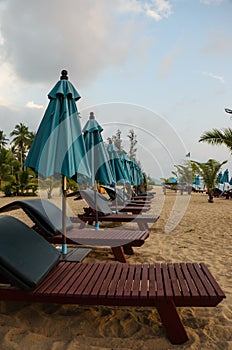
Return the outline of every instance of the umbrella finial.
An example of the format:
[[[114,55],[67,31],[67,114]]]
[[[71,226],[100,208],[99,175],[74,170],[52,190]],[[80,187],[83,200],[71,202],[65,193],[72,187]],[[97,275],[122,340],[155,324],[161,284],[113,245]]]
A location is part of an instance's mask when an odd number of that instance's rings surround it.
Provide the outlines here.
[[[68,80],[68,71],[66,70],[62,70],[60,80]]]
[[[90,119],[95,119],[94,112],[90,112],[89,120]]]

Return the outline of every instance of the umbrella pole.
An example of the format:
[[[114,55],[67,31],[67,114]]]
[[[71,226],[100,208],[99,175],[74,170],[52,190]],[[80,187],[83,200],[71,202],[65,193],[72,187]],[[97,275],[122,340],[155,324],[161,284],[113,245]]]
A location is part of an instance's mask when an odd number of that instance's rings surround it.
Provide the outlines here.
[[[63,239],[62,250],[62,254],[67,254],[66,234],[66,198],[67,184],[67,180],[66,176],[62,176],[62,227]]]
[[[95,186],[94,185],[95,189],[95,192],[94,190],[95,196],[95,230],[99,230],[98,214],[98,210],[96,209],[98,209],[97,196],[98,198],[97,193],[97,181],[94,182]]]

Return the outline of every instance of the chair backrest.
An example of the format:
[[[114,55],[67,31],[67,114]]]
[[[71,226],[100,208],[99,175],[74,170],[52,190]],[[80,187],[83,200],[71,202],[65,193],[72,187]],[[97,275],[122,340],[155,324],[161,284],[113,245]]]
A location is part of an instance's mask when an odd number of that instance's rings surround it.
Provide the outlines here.
[[[51,202],[51,201],[43,199],[36,199],[34,200],[27,200],[21,201],[22,208],[35,224],[43,230],[47,235],[53,236],[59,233],[62,233],[62,213],[61,209]],[[66,216],[66,226],[67,230],[68,230],[74,227],[70,219]]]
[[[59,261],[60,257],[60,253],[49,243],[41,236],[22,222],[11,216],[0,216],[0,274],[4,276],[12,283],[24,289],[31,289],[36,287]]]
[[[85,190],[81,190],[80,192],[82,197],[93,210],[97,211],[101,214],[106,215],[112,214],[112,211],[110,207],[107,199],[101,194],[96,191],[89,189]]]

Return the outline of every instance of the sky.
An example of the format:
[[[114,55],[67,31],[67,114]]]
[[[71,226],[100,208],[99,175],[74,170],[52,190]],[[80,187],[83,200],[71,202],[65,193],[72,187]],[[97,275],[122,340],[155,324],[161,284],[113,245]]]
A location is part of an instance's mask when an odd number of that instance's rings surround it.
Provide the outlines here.
[[[216,128],[222,129],[231,126],[232,121],[224,109],[232,107],[232,28],[231,24],[232,0],[68,0],[32,1],[0,0],[0,128],[8,135],[20,121],[27,125],[31,131],[36,131],[48,104],[48,94],[58,80],[62,69],[68,69],[69,79],[82,97],[77,103],[82,125],[86,123],[90,112],[94,111],[97,121],[104,127],[103,136],[105,140],[120,129],[122,133],[123,145],[127,152],[129,147],[127,133],[133,128],[137,136],[137,157],[141,163],[144,171],[154,178],[166,177],[170,176],[175,164],[183,164],[186,159],[186,154],[190,151],[190,159],[204,162],[211,158],[221,161],[229,159],[224,169],[229,168],[232,176],[232,164],[230,152],[223,146],[213,146],[197,142],[203,132]]]

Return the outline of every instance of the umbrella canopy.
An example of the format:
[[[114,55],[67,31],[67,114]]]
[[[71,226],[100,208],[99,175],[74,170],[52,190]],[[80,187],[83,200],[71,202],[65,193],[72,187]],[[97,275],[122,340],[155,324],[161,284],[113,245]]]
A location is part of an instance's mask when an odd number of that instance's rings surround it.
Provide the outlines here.
[[[118,148],[113,144],[111,139],[110,138],[109,143],[107,150],[109,155],[110,161],[114,175],[115,181],[117,183],[125,183],[130,182],[130,179],[128,179],[126,174],[123,168],[123,164],[121,159],[118,153]]]
[[[129,183],[133,182],[132,181],[132,177],[130,163],[131,162],[127,155],[127,153],[123,150],[120,156],[121,160],[122,160],[123,168]]]
[[[76,101],[80,99],[80,96],[72,84],[67,79],[67,71],[62,71],[61,79],[54,87],[48,95],[50,101],[35,137],[25,162],[25,166],[29,167],[37,173],[45,178],[52,176],[56,174],[61,174],[70,178],[74,178],[78,173],[87,177],[91,176],[86,156],[86,151],[76,104]]]
[[[60,79],[48,95],[50,101],[47,108],[25,162],[25,166],[30,167],[38,174],[45,178],[59,174],[63,175],[63,192],[62,209],[63,235],[66,236],[66,177],[72,178],[76,179],[77,175],[80,174],[87,177],[91,176],[86,156],[86,151],[80,124],[80,120],[77,109],[76,101],[80,99],[80,96],[75,88],[68,80],[67,71],[63,70]],[[66,253],[66,246],[62,252]]]
[[[132,160],[131,161],[130,166],[131,166],[132,182],[133,185],[136,186],[140,185],[142,182],[142,172],[140,167]]]
[[[109,156],[105,147],[101,134],[103,129],[96,120],[93,112],[91,112],[89,119],[83,129],[84,139],[91,173],[90,185],[93,186],[95,180],[103,184],[111,184],[116,181],[113,176],[113,171],[110,163]]]
[[[226,183],[224,182],[228,183],[229,181],[229,172],[227,168],[223,174],[220,179],[220,183]]]
[[[193,183],[195,185],[199,186],[200,184],[200,179],[199,175],[195,175],[195,177]]]

